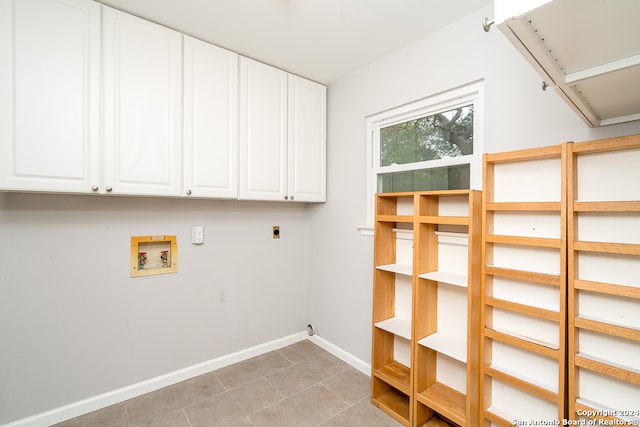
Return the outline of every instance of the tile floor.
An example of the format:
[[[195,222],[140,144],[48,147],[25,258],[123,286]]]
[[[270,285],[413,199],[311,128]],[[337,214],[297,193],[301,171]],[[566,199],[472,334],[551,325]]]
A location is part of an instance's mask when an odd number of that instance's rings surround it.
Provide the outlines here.
[[[57,427],[98,426],[196,427],[205,426],[263,427],[312,426],[384,427],[401,426],[397,422],[370,404],[369,390],[371,381],[368,377],[309,341],[303,341],[247,360],[85,415],[56,425]],[[448,425],[433,422],[433,426]]]
[[[369,403],[369,378],[310,342],[306,340],[292,345],[215,371],[59,424],[58,427],[85,426],[149,426],[195,427],[202,426],[324,426],[399,426],[396,422]]]

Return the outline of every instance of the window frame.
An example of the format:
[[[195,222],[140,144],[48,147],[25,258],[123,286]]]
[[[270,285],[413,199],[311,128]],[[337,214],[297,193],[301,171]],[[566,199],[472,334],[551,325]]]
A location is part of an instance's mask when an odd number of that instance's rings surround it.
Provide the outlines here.
[[[373,235],[374,207],[378,176],[383,173],[399,172],[423,169],[430,169],[469,164],[470,168],[470,189],[482,189],[482,155],[484,151],[484,80],[480,80],[448,90],[411,102],[366,117],[367,159],[367,208],[365,225],[358,227],[363,235]],[[380,166],[380,129],[397,124],[446,111],[470,104],[474,106],[474,145],[473,154],[446,158],[385,166]]]

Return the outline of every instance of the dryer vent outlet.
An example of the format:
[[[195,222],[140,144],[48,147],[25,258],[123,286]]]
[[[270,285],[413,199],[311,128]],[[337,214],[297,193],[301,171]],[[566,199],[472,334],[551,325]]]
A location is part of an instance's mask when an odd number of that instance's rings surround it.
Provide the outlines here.
[[[316,331],[315,326],[312,324],[308,324],[306,328],[308,335],[311,336],[315,335]]]

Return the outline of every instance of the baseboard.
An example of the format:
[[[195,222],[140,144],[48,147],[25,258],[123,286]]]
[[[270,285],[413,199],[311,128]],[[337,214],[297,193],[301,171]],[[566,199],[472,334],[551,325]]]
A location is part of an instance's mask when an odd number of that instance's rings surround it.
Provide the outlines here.
[[[142,395],[159,389],[227,366],[295,343],[308,338],[306,331],[291,335],[223,356],[182,369],[128,386],[76,402],[45,412],[5,424],[4,427],[37,427],[48,426]]]
[[[307,338],[315,344],[342,360],[367,376],[371,376],[371,365],[367,363],[330,342],[316,335],[313,335]]]

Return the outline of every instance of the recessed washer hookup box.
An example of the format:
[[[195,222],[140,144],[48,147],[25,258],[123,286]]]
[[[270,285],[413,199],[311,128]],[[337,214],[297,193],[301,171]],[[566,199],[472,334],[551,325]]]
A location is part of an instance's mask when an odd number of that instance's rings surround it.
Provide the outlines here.
[[[176,236],[160,235],[155,235],[151,236],[131,236],[131,277],[136,277],[175,273],[177,272],[177,266],[178,254],[177,249]]]

